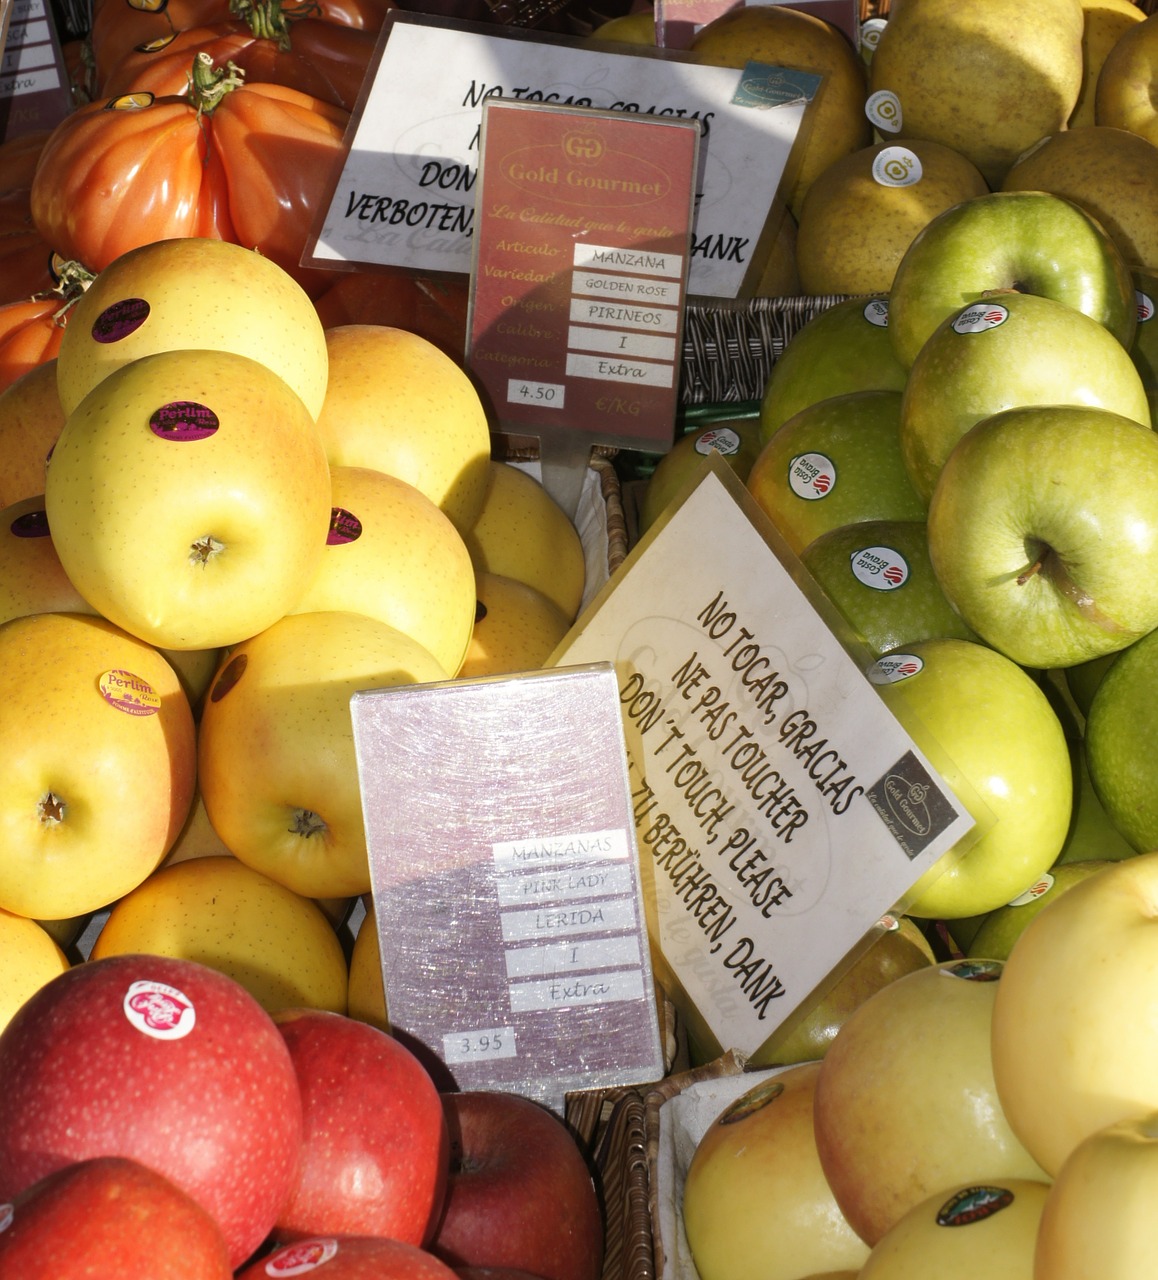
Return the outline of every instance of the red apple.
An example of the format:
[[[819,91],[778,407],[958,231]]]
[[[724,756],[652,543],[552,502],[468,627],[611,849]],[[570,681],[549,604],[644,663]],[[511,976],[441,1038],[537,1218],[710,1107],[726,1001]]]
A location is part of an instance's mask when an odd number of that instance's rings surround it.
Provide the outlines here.
[[[334,1234],[381,1236],[420,1246],[429,1240],[442,1207],[449,1163],[447,1128],[438,1090],[417,1057],[384,1030],[341,1014],[315,1009],[292,1009],[274,1015],[295,1067],[302,1098],[304,1133],[300,1172],[278,1216],[276,1229],[279,1240]]]
[[[240,983],[196,961],[131,953],[78,964],[36,991],[0,1034],[0,1198],[9,1199],[66,1164],[105,1154],[134,1158],[172,1180],[206,1208],[222,1227],[233,1268],[244,1262],[267,1237],[296,1176],[302,1140],[302,1106],[292,1059],[271,1017]]]
[[[526,1271],[547,1280],[599,1280],[603,1255],[603,1227],[598,1195],[585,1158],[570,1131],[556,1115],[539,1104],[512,1092],[477,1090],[442,1094],[451,1140],[451,1161],[444,1213],[430,1248],[453,1267],[505,1268]]]
[[[83,1280],[95,1276],[116,1276],[118,1280],[230,1280],[232,1273],[226,1243],[220,1227],[206,1209],[167,1178],[133,1159],[105,1155],[67,1165],[37,1182],[16,1197],[6,1224],[0,1216],[0,1275],[27,1280]]]
[[[456,1280],[454,1271],[426,1250],[406,1242],[371,1236],[334,1235],[313,1237],[284,1245],[238,1272],[235,1280],[273,1280],[317,1274],[318,1280]]]

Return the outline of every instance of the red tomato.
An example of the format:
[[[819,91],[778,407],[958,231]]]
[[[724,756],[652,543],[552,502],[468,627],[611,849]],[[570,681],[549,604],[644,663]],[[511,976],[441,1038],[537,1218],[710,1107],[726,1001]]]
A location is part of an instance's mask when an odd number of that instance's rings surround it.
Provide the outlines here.
[[[66,303],[60,296],[54,296],[13,302],[0,306],[0,391],[4,390],[21,376],[41,364],[56,357],[67,320]]]

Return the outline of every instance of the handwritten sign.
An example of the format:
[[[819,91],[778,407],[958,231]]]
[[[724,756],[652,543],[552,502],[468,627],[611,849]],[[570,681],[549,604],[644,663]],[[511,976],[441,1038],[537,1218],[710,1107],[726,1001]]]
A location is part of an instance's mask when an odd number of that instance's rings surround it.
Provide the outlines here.
[[[394,10],[387,20],[377,62],[352,131],[346,162],[302,261],[331,268],[337,263],[407,267],[424,271],[469,273],[483,101],[499,98],[701,122],[702,144],[694,233],[690,250],[689,291],[695,294],[732,298],[755,281],[776,191],[808,105],[822,81],[811,73],[753,63],[743,70],[701,65],[685,54],[642,48],[636,53],[540,33],[459,23]]]
[[[789,568],[792,556],[724,462],[710,459],[690,494],[634,551],[551,660],[615,663],[625,727],[637,838],[655,902],[654,936],[666,966],[723,1047],[752,1053],[863,939],[926,871],[975,827],[971,816],[889,710]],[[922,822],[909,823],[906,814],[919,794]]]
[[[567,1091],[652,1081],[663,1076],[663,1061],[630,805],[615,673],[607,663],[516,676],[455,681],[355,694],[352,710],[388,1012],[393,1027],[420,1041],[446,1064],[460,1088],[504,1088],[531,1096],[560,1111]]]

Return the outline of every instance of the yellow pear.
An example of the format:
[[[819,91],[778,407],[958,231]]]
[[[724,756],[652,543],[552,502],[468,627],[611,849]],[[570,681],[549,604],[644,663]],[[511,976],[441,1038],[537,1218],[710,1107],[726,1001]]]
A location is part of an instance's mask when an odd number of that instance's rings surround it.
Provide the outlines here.
[[[1106,55],[1095,87],[1095,123],[1127,130],[1158,144],[1158,106],[1155,101],[1155,83],[1158,78],[1158,19],[1152,14],[1124,32]]]
[[[1095,101],[1097,81],[1106,57],[1118,40],[1131,26],[1144,21],[1146,14],[1142,7],[1131,0],[1082,0],[1084,22],[1083,37],[1084,78],[1077,103],[1068,123],[1070,128],[1095,124]]]
[[[0,505],[7,506],[21,499],[44,494],[47,458],[63,427],[65,416],[56,387],[56,370],[57,360],[53,359],[36,366],[22,375],[0,392]]]
[[[656,27],[654,10],[649,7],[616,16],[602,23],[593,30],[588,38],[593,41],[612,41],[655,46],[656,40]]]

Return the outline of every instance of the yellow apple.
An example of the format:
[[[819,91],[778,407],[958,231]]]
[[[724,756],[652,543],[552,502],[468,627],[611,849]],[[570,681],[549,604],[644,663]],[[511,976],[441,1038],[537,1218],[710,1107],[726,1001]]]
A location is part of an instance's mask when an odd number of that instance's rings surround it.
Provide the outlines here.
[[[62,919],[94,911],[122,896],[148,876],[163,859],[188,815],[194,789],[196,748],[194,723],[188,700],[171,665],[157,650],[99,618],[72,614],[44,613],[11,620],[0,627],[0,836],[6,854],[0,864],[0,907],[38,919]]]
[[[1084,24],[1083,29],[1083,56],[1084,76],[1078,99],[1068,123],[1069,128],[1095,124],[1095,101],[1097,81],[1106,57],[1114,45],[1130,26],[1145,20],[1146,14],[1142,7],[1131,0],[1082,0]]]
[[[329,471],[319,433],[304,403],[281,378],[245,355],[200,349],[168,351],[134,360],[101,380],[69,417],[54,450],[45,488],[45,503],[54,543],[68,578],[101,615],[155,645],[175,649],[221,648],[251,636],[277,620],[297,602],[320,562],[330,518]]]
[[[579,533],[565,511],[534,476],[508,463],[490,460],[484,499],[478,515],[464,537],[477,573],[489,573],[509,577],[538,589],[556,604],[571,623],[577,615],[584,591],[586,573],[584,549]]]
[[[1035,1274],[1046,1275],[1053,1280],[1053,1273],[1034,1272],[1036,1239],[1050,1185],[1046,1181],[1009,1178],[942,1188],[911,1210],[874,1248],[856,1280],[980,1280],[1031,1280]]]
[[[20,499],[44,494],[47,459],[64,425],[65,417],[56,387],[56,359],[39,364],[22,375],[0,393],[0,506],[7,506]]]
[[[385,1000],[380,945],[374,908],[371,896],[365,895],[366,910],[354,940],[350,955],[347,1000],[347,1011],[349,1016],[376,1026],[384,1030],[390,1030]]]
[[[865,1000],[841,1026],[821,1063],[814,1112],[818,1154],[835,1197],[849,1223],[867,1243],[874,1245],[927,1196],[958,1183],[1022,1178],[1048,1180],[1002,1114],[990,1061],[990,1032],[995,998],[1002,982],[1000,962],[964,960],[920,969],[896,979]]]
[[[329,370],[328,389],[318,420],[330,465],[365,467],[384,471],[414,485],[443,510],[461,532],[470,526],[482,507],[491,448],[489,423],[481,400],[467,373],[435,344],[416,334],[386,325],[350,324],[326,329]]]
[[[57,374],[58,390],[65,414],[70,414],[97,383],[121,366],[147,355],[183,348],[216,349],[247,356],[281,377],[303,401],[312,417],[318,414],[326,391],[328,371],[324,331],[310,297],[283,269],[259,253],[224,240],[189,237],[150,242],[125,253],[102,270],[73,309],[59,350]]]
[[[477,603],[474,627],[465,657],[458,671],[460,679],[505,674],[542,668],[547,659],[569,630],[570,623],[556,604],[539,590],[514,579],[495,574],[481,573],[477,575]]]
[[[41,924],[29,918],[0,909],[0,1032],[18,1009],[34,992],[70,967],[70,962],[64,951]]]
[[[378,619],[353,612],[320,612],[289,615],[230,651],[210,689],[201,717],[198,746],[198,780],[209,821],[235,856],[303,896],[322,899],[354,896],[370,890],[370,875],[349,699],[357,691],[449,678],[434,657],[415,641]]]
[[[1100,1280],[1136,1280],[1152,1271],[1158,1252],[1158,1231],[1153,1210],[1158,1196],[1158,1112],[1110,1125],[1088,1136],[1071,1152],[1058,1171],[1044,1204],[1036,1246],[1036,1274],[1054,1280],[1080,1280],[1095,1276]]]
[[[1128,130],[1153,143],[1158,143],[1158,107],[1155,100],[1155,82],[1158,77],[1158,21],[1153,14],[1147,14],[1142,22],[1136,23],[1122,33],[1105,56],[1095,89],[1095,124]],[[1150,268],[1158,264],[1146,263]]]
[[[469,552],[455,525],[434,502],[409,482],[370,468],[335,466],[330,469],[332,514],[327,544],[318,570],[292,612],[349,611],[366,613],[407,634],[427,649],[451,676],[457,672],[470,641],[476,610],[475,574]]]
[[[650,6],[616,16],[601,23],[590,33],[588,39],[592,41],[611,41],[656,46],[656,28],[654,11]]]
[[[113,905],[93,944],[89,959],[132,953],[148,953],[196,961],[227,974],[250,992],[268,1012],[303,1006],[345,1014],[348,973],[344,952],[331,922],[317,904],[231,856],[207,856],[160,868]]]
[[[1112,864],[1074,885],[1030,921],[1007,960],[994,1011],[992,1043],[993,1072],[1002,1107],[1018,1137],[1050,1175],[1055,1177],[1074,1148],[1096,1130],[1158,1110],[1158,934],[1153,927],[1158,911],[1158,852],[1145,852]]]
[[[864,111],[867,92],[865,66],[842,31],[814,15],[779,5],[740,5],[704,25],[691,41],[691,50],[700,60],[714,65],[741,68],[751,61],[812,72],[825,78],[816,96],[811,103],[781,181],[780,192],[794,216],[799,217],[805,195],[815,178],[837,158],[871,143],[871,127]]]
[[[701,467],[705,457],[715,453],[723,457],[741,481],[745,482],[762,445],[759,416],[719,418],[681,436],[669,451],[660,458],[646,484],[639,510],[640,533],[646,532]]]
[[[860,1267],[869,1250],[848,1224],[834,1198],[818,1159],[813,1128],[813,1105],[820,1064],[810,1061],[764,1077],[722,1111],[699,1139],[688,1166],[682,1194],[682,1220],[699,1280],[797,1280],[808,1273]]]

